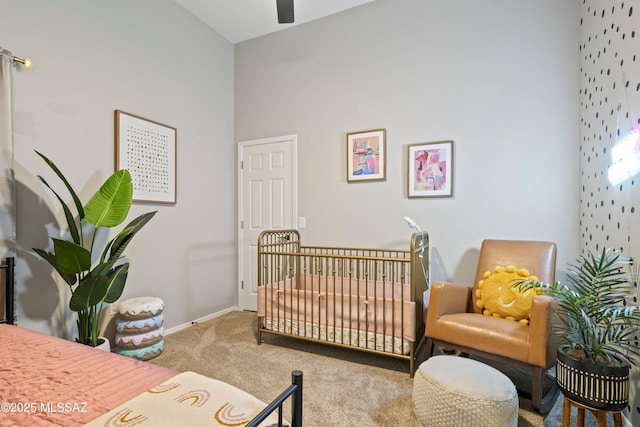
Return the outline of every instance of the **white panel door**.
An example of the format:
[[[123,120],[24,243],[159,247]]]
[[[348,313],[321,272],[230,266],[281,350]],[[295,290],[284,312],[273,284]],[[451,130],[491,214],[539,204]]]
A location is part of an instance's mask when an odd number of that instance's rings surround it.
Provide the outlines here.
[[[257,307],[257,239],[262,230],[294,228],[297,215],[296,135],[239,142],[239,193],[238,197],[240,217],[238,239],[239,305],[241,309],[255,311]]]

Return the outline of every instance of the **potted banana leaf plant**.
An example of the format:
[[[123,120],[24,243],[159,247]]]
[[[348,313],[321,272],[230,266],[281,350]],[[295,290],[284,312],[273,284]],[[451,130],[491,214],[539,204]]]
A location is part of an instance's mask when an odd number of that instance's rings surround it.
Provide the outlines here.
[[[115,237],[103,244],[98,234],[101,229],[108,229],[120,226],[125,220],[131,207],[133,191],[131,175],[127,170],[116,171],[107,179],[85,205],[82,204],[76,192],[56,165],[44,155],[36,151],[64,185],[71,196],[76,211],[75,215],[62,198],[42,176],[38,175],[38,179],[56,196],[64,212],[70,237],[66,240],[50,236],[53,246],[53,251],[34,248],[35,252],[52,266],[69,287],[71,294],[69,309],[77,313],[78,342],[92,346],[97,346],[99,337],[99,321],[102,310],[109,304],[117,301],[123,293],[128,274],[129,262],[123,259],[123,252],[133,238],[156,213],[155,211],[142,214],[123,227]]]
[[[630,269],[634,261],[623,257],[619,251],[605,247],[599,255],[588,254],[579,258],[577,264],[568,266],[567,287],[559,282],[548,284],[535,281],[521,281],[514,285],[523,290],[532,288],[554,297],[557,303],[556,312],[560,318],[554,329],[561,341],[557,354],[556,379],[565,396],[576,402],[592,408],[608,411],[619,411],[626,407],[628,403],[630,365],[637,366],[640,355],[639,341],[640,331],[640,307],[631,304],[636,293]]]

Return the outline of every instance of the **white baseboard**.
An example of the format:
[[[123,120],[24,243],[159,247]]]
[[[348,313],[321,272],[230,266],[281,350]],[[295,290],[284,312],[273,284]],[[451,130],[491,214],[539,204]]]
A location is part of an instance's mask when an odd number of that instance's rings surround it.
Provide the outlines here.
[[[241,309],[237,306],[234,306],[221,311],[204,316],[189,322],[166,329],[165,330],[165,335],[169,335],[171,334],[187,328],[193,326],[202,322],[207,321],[233,311],[238,311]]]

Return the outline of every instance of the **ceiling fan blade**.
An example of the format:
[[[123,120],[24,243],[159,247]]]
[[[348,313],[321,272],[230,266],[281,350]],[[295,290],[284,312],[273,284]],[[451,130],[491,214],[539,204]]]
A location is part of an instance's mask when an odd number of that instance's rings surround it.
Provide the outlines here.
[[[294,23],[294,0],[277,0],[277,5],[278,21],[280,24],[289,23]]]

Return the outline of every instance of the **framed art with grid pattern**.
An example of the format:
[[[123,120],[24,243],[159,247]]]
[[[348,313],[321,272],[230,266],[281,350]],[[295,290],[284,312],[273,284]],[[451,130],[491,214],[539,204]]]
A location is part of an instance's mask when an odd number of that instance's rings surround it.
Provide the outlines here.
[[[115,170],[128,169],[132,177],[133,189],[133,201],[176,204],[176,167],[177,129],[172,127],[119,110],[115,110]]]

